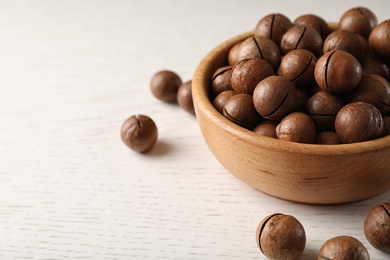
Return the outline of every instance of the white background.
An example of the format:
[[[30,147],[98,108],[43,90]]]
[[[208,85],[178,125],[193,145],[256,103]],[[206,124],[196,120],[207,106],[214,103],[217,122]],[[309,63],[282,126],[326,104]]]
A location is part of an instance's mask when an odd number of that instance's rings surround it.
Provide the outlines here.
[[[381,254],[366,242],[362,228],[365,215],[374,204],[390,200],[390,192],[365,201],[337,206],[314,206],[291,203],[270,197],[246,185],[225,170],[213,156],[204,142],[195,118],[175,105],[162,103],[153,97],[149,88],[149,80],[154,73],[162,69],[174,70],[185,80],[190,79],[198,63],[210,50],[224,40],[254,28],[260,18],[270,13],[281,12],[293,20],[303,13],[315,13],[330,21],[336,21],[347,9],[360,5],[367,6],[376,13],[379,21],[389,18],[390,2],[386,0],[378,1],[215,1],[205,0],[187,1],[169,0],[95,1],[91,0],[51,1],[0,1],[0,259],[265,259],[255,243],[255,230],[261,219],[271,213],[280,212],[293,215],[301,221],[307,232],[307,245],[301,260],[316,259],[316,254],[325,240],[338,235],[350,235],[356,237],[368,248],[372,259],[389,259],[389,255]],[[131,114],[147,114],[157,123],[160,140],[148,154],[137,154],[122,144],[119,135],[120,124]]]

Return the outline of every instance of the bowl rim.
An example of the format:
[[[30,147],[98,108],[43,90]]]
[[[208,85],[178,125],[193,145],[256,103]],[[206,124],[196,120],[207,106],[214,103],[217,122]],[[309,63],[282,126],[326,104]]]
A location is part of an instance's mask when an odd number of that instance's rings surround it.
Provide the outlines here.
[[[207,76],[205,72],[211,69],[211,65],[214,60],[224,52],[228,52],[231,47],[254,34],[254,29],[237,35],[223,42],[211,50],[199,63],[194,73],[192,83],[192,91],[195,109],[197,113],[207,114],[210,120],[214,121],[219,125],[223,124],[226,125],[225,129],[240,139],[246,140],[261,147],[266,147],[272,151],[304,154],[317,155],[337,155],[356,154],[379,151],[390,147],[390,135],[367,141],[345,144],[334,144],[330,145],[324,144],[313,144],[299,143],[282,140],[260,135],[252,131],[237,125],[227,119],[216,110],[209,99],[208,92],[208,85],[212,74]]]

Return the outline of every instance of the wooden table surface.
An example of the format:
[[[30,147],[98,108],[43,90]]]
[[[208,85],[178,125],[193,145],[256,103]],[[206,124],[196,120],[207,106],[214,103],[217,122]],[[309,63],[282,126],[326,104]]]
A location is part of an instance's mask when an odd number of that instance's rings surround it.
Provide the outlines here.
[[[212,155],[203,139],[195,117],[173,104],[166,104],[154,99],[149,88],[149,80],[154,73],[162,69],[174,70],[185,80],[190,79],[199,61],[215,46],[226,39],[253,28],[261,17],[274,12],[284,13],[292,20],[303,13],[315,13],[330,21],[337,21],[345,10],[359,5],[366,6],[376,13],[379,21],[389,18],[389,1],[255,1],[208,1],[150,0],[110,1],[8,0],[0,3],[0,259],[267,259],[260,253],[255,240],[255,231],[260,220],[269,214],[277,212],[294,215],[304,225],[307,235],[307,245],[301,260],[315,259],[319,249],[326,240],[337,235],[350,235],[359,239],[368,249],[372,259],[389,259],[390,256],[376,250],[366,241],[362,228],[365,215],[374,204],[390,200],[390,192],[365,201],[337,206],[317,206],[296,204],[270,197],[247,186],[224,169]],[[148,154],[138,154],[128,149],[120,140],[119,131],[122,122],[132,114],[147,114],[155,120],[159,131],[159,141]]]

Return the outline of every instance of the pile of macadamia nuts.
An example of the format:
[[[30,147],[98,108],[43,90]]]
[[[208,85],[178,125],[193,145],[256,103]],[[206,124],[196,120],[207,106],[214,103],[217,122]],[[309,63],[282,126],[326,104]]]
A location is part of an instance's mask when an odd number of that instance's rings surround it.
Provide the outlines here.
[[[301,143],[330,144],[351,143],[371,140],[390,134],[390,76],[389,72],[390,56],[390,19],[380,22],[372,11],[364,7],[356,7],[345,12],[337,23],[327,23],[322,17],[312,14],[306,14],[298,17],[293,22],[285,15],[278,13],[266,15],[257,23],[253,35],[232,47],[227,58],[227,64],[215,71],[210,84],[210,98],[215,108],[228,119],[236,124],[265,136]]]
[[[265,256],[271,260],[298,259],[304,251],[306,244],[306,233],[304,227],[299,220],[293,216],[280,213],[275,213],[267,216],[261,220],[256,230],[256,239],[258,247]],[[390,254],[390,202],[377,204],[370,209],[365,218],[363,226],[365,236],[368,242],[376,249]],[[369,252],[362,242],[350,235],[338,235],[325,241],[318,252],[318,260],[353,260],[370,260]]]

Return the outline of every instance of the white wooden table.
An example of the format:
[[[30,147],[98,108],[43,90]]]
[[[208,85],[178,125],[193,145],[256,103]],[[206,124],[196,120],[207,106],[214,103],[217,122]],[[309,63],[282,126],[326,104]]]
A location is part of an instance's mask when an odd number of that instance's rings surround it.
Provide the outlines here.
[[[356,237],[366,245],[373,259],[390,259],[389,255],[382,254],[367,243],[362,230],[365,214],[375,204],[390,200],[390,192],[361,202],[337,206],[315,206],[295,204],[270,197],[246,185],[225,170],[213,156],[204,142],[195,118],[177,106],[163,103],[154,98],[149,89],[149,78],[160,69],[174,70],[185,80],[190,79],[198,63],[207,52],[224,40],[254,27],[262,16],[275,12],[283,13],[293,19],[304,13],[319,14],[329,21],[337,21],[344,11],[359,4],[373,9],[380,21],[389,18],[390,3],[386,0],[366,1],[216,1],[204,0],[190,1],[168,0],[93,1],[9,0],[0,3],[0,259],[265,259],[256,246],[255,229],[262,218],[271,213],[280,212],[293,215],[301,221],[307,232],[307,245],[302,259],[316,259],[316,254],[324,241],[336,235],[350,235]],[[146,114],[155,120],[159,130],[159,142],[149,154],[135,154],[122,144],[119,135],[120,126],[128,116],[139,113]]]

